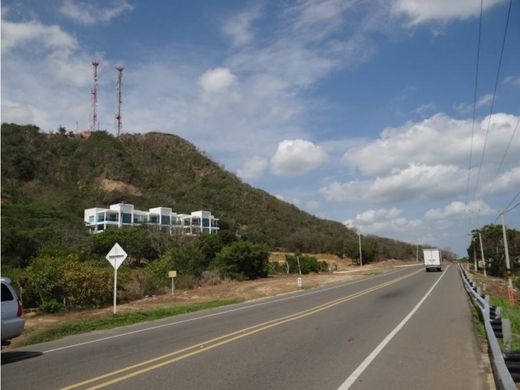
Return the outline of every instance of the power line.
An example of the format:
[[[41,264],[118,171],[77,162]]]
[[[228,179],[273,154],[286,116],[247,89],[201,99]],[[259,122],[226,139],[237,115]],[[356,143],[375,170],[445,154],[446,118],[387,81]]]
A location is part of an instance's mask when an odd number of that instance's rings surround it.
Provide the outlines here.
[[[478,189],[480,177],[481,172],[488,138],[491,119],[494,109],[496,94],[498,86],[500,73],[505,45],[510,17],[512,5],[512,0],[510,0],[507,15],[504,32],[499,60],[495,82],[490,111],[488,118],[488,122],[484,140],[484,144],[482,150],[481,157],[477,174],[474,196],[475,196]]]
[[[512,134],[510,138],[507,146],[501,160],[496,172],[496,175],[494,176],[497,176],[501,169],[513,140],[516,133],[518,129],[520,122],[520,115],[517,121],[517,122],[517,123]]]
[[[520,203],[518,203],[512,207],[510,207],[520,195],[520,191],[516,193],[516,194],[511,200],[505,208],[500,212],[498,214],[494,222],[496,224],[497,221],[501,214],[508,212],[512,210],[517,207]]]
[[[466,204],[469,205],[470,191],[470,182],[472,165],[473,145],[474,133],[476,114],[477,96],[478,86],[479,66],[480,58],[481,36],[482,26],[483,4],[483,0],[481,0],[480,7],[480,13],[478,33],[477,46],[477,51],[475,72],[474,87],[473,112],[472,119],[472,123],[470,145],[470,150],[468,166],[468,173],[466,193]]]

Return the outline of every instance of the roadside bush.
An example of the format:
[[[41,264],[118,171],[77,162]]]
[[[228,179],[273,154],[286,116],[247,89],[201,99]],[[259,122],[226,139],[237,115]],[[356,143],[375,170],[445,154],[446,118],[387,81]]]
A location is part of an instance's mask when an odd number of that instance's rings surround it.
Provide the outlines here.
[[[297,254],[295,255],[286,255],[286,261],[289,266],[290,273],[298,273],[298,262],[297,255],[299,258],[300,262],[301,274],[307,274],[311,272],[319,273],[328,271],[328,263],[324,261],[318,261],[316,257],[307,255]]]
[[[41,257],[34,259],[26,270],[18,276],[18,284],[22,286],[24,305],[28,307],[40,307],[43,311],[62,310],[55,304],[63,302],[62,306],[71,307],[82,307],[99,306],[109,302],[112,298],[113,269],[109,266],[94,266],[80,261],[77,256],[72,255],[67,257]],[[119,279],[122,285],[125,279],[125,272],[121,269]]]
[[[39,308],[42,312],[49,313],[57,313],[63,311],[65,307],[55,299],[51,299],[51,300],[45,302],[40,305]]]
[[[215,263],[217,269],[221,277],[240,280],[251,279],[255,279],[259,277],[266,277],[268,274],[268,259],[269,253],[266,246],[259,244],[255,244],[245,241],[239,240],[221,250],[217,255]]]
[[[195,241],[190,241],[182,246],[168,251],[158,259],[145,267],[147,276],[144,281],[145,285],[144,290],[146,294],[151,294],[156,292],[165,287],[169,286],[171,281],[168,276],[168,272],[172,270],[177,270],[177,276],[175,283],[178,288],[193,288],[194,282],[194,278],[200,278],[202,274],[208,267],[208,261],[203,255]]]
[[[199,238],[198,242],[198,246],[202,253],[208,264],[210,264],[215,261],[217,254],[225,247],[230,245],[234,242],[238,240],[236,236],[232,233],[227,231],[223,231],[216,234],[204,235]]]

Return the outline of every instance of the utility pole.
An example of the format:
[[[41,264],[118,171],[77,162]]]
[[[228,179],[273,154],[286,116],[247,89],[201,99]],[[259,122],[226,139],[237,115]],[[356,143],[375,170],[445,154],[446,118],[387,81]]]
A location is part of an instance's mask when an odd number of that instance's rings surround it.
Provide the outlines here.
[[[358,231],[359,250],[359,254],[360,266],[364,265],[363,264],[362,253],[362,250],[361,235]]]
[[[509,303],[513,306],[515,305],[514,292],[512,282],[512,274],[510,265],[510,261],[508,247],[506,229],[505,225],[504,214],[505,210],[503,210],[501,214],[502,226],[504,245],[506,264],[506,269],[508,280],[508,293]]]
[[[420,261],[419,260],[419,246],[417,243],[416,248],[416,262]]]
[[[484,265],[484,276],[487,277],[487,271],[486,262],[484,254],[483,245],[482,240],[481,233],[479,230],[479,233],[478,231],[480,244],[481,258]]]

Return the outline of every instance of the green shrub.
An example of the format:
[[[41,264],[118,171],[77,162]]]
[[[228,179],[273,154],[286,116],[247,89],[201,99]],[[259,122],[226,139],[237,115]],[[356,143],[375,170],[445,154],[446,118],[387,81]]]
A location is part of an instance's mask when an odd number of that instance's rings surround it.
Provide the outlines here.
[[[221,277],[240,280],[249,279],[255,279],[259,277],[266,277],[268,274],[268,258],[269,254],[266,246],[259,244],[255,244],[241,240],[235,242],[229,246],[225,247],[222,251],[217,254],[215,265]]]
[[[102,266],[96,266],[80,261],[78,257],[73,255],[66,257],[40,257],[33,260],[28,268],[22,274],[18,275],[17,280],[23,292],[24,306],[29,307],[53,307],[52,301],[64,302],[66,306],[73,307],[99,306],[111,301],[113,292],[113,269],[106,263]],[[124,282],[126,273],[122,267],[118,277],[121,286]]]
[[[297,255],[300,262],[301,274],[307,274],[311,272],[315,272],[316,273],[328,271],[328,263],[324,261],[319,262],[316,257],[307,255],[298,254],[294,255],[286,255],[286,261],[289,266],[290,273],[299,273],[298,262]]]
[[[45,302],[40,305],[39,308],[42,312],[49,313],[57,313],[63,311],[65,307],[55,299],[51,299],[51,300]]]

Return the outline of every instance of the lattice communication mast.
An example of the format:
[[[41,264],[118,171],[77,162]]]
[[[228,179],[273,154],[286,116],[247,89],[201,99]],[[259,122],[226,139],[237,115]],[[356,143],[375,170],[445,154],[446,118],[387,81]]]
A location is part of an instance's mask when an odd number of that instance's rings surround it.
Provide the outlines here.
[[[97,108],[97,97],[98,79],[98,75],[97,70],[99,65],[99,61],[93,59],[92,63],[93,69],[93,78],[94,82],[93,87],[91,93],[92,100],[91,127],[90,131],[96,131],[98,127]]]
[[[118,138],[120,134],[122,129],[122,117],[121,113],[122,99],[122,75],[124,67],[122,66],[118,66],[114,69],[116,69],[118,73],[117,82],[117,92],[116,101],[117,109],[115,117],[116,126],[117,130],[117,136]]]

